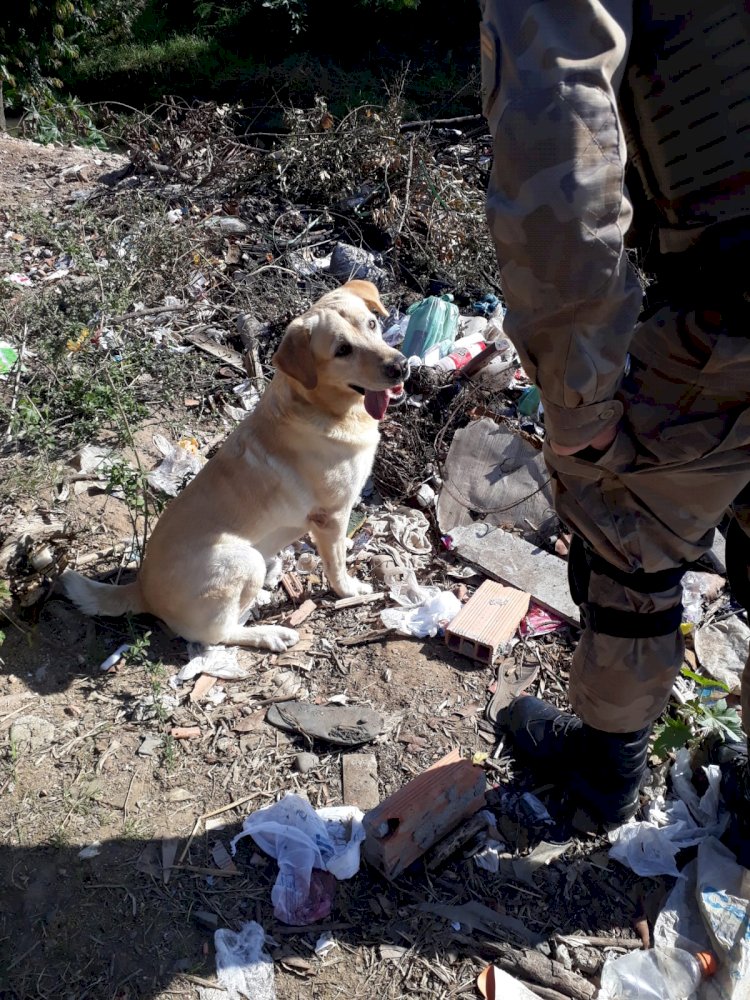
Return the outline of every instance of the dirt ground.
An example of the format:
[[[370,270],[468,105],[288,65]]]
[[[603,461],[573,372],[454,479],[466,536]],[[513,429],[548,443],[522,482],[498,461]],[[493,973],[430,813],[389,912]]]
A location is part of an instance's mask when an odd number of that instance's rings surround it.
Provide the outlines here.
[[[87,620],[55,591],[53,576],[42,571],[34,586],[16,587],[0,653],[0,994],[1,1000],[162,1000],[195,997],[215,980],[213,930],[256,919],[270,936],[278,1000],[316,1000],[476,996],[476,975],[493,956],[492,947],[531,948],[576,973],[591,997],[604,953],[588,938],[633,938],[636,917],[656,912],[664,891],[663,880],[640,879],[607,858],[607,842],[598,836],[565,838],[559,828],[533,824],[513,808],[513,793],[531,789],[552,803],[555,790],[533,786],[481,722],[495,670],[449,652],[441,637],[419,641],[390,635],[357,644],[342,642],[380,629],[381,602],[336,611],[323,580],[303,581],[318,607],[301,627],[303,643],[283,656],[241,651],[247,679],[219,682],[201,700],[191,701],[192,681],[175,691],[169,681],[189,658],[184,641],[168,636],[157,621]],[[245,838],[229,871],[218,862],[246,815],[290,792],[305,793],[314,807],[343,804],[341,761],[346,753],[375,753],[381,799],[393,792],[456,746],[466,758],[483,754],[489,794],[508,853],[498,874],[478,868],[469,844],[432,870],[418,865],[392,884],[365,864],[353,879],[338,883],[331,917],[309,928],[287,927],[273,917],[270,893],[278,868]],[[28,466],[21,463],[2,503],[2,537],[7,545],[32,518],[34,540],[97,575],[127,579],[133,508],[110,490],[75,490],[60,455],[32,483]],[[96,175],[125,163],[118,155],[46,148],[0,136],[0,210],[34,207],[54,213],[70,204],[74,188],[96,189]],[[321,705],[336,697],[373,708],[385,718],[385,732],[368,745],[345,750],[284,733],[264,721],[268,705],[294,696]],[[218,411],[176,397],[140,421],[133,440],[146,469],[157,463],[153,434],[188,426],[204,446],[228,431]],[[538,688],[562,704],[573,634],[566,630],[514,646],[516,662],[542,662]],[[561,856],[522,879],[508,866],[541,840],[568,843]],[[420,580],[451,588],[459,561],[437,546]],[[447,912],[476,901],[496,912],[499,924],[478,931]],[[296,607],[281,591],[264,618],[284,622]],[[101,672],[101,662],[125,642],[132,647],[112,670]],[[330,931],[338,944],[322,958],[314,949],[322,932]],[[318,762],[301,774],[296,757],[313,750]],[[197,727],[197,738],[173,738],[175,726]],[[61,178],[62,170],[84,164],[75,184]],[[355,572],[371,574],[367,554]],[[13,725],[32,716],[25,730]]]

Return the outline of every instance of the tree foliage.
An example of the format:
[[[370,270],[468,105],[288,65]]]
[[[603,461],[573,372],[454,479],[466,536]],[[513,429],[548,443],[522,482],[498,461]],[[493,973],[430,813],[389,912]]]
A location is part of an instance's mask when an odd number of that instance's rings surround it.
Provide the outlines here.
[[[48,98],[50,90],[63,86],[58,74],[64,65],[77,59],[81,53],[94,39],[115,41],[126,36],[135,18],[145,6],[146,0],[37,0],[27,3],[7,1],[0,10],[0,116],[3,93],[25,110]]]

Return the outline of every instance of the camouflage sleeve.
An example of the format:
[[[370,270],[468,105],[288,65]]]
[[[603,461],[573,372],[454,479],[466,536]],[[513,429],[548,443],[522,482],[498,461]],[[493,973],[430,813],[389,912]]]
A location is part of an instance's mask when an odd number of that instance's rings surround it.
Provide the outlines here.
[[[622,416],[622,404],[615,398],[642,298],[640,286],[624,250],[624,235],[631,220],[631,207],[624,188],[625,142],[616,102],[632,31],[632,0],[485,0],[481,36],[484,111],[494,137],[494,158],[487,200],[488,223],[497,251],[502,288],[507,304],[506,331],[518,350],[524,367],[540,388],[549,436],[559,446],[582,447]]]

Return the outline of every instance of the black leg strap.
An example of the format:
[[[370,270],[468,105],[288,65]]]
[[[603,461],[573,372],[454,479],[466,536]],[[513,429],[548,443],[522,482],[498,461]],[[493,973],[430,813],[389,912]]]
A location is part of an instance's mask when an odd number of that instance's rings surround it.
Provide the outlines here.
[[[674,607],[657,612],[647,613],[618,610],[587,602],[580,605],[580,619],[583,628],[599,633],[615,637],[632,638],[649,638],[668,635],[678,630],[682,621],[683,607],[681,603]]]
[[[687,565],[667,569],[651,573],[647,573],[643,570],[628,572],[620,570],[606,561],[599,555],[589,550],[587,553],[590,569],[601,575],[605,575],[631,590],[644,594],[658,593],[672,589],[679,585],[688,567]]]

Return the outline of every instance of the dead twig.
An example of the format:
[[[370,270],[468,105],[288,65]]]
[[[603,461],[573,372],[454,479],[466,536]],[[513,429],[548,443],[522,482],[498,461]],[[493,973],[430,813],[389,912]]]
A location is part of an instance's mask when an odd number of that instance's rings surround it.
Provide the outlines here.
[[[165,306],[142,309],[111,317],[107,320],[111,324],[121,324],[147,317],[159,315],[164,313],[184,311],[194,307],[200,303],[189,302],[174,306]]]

